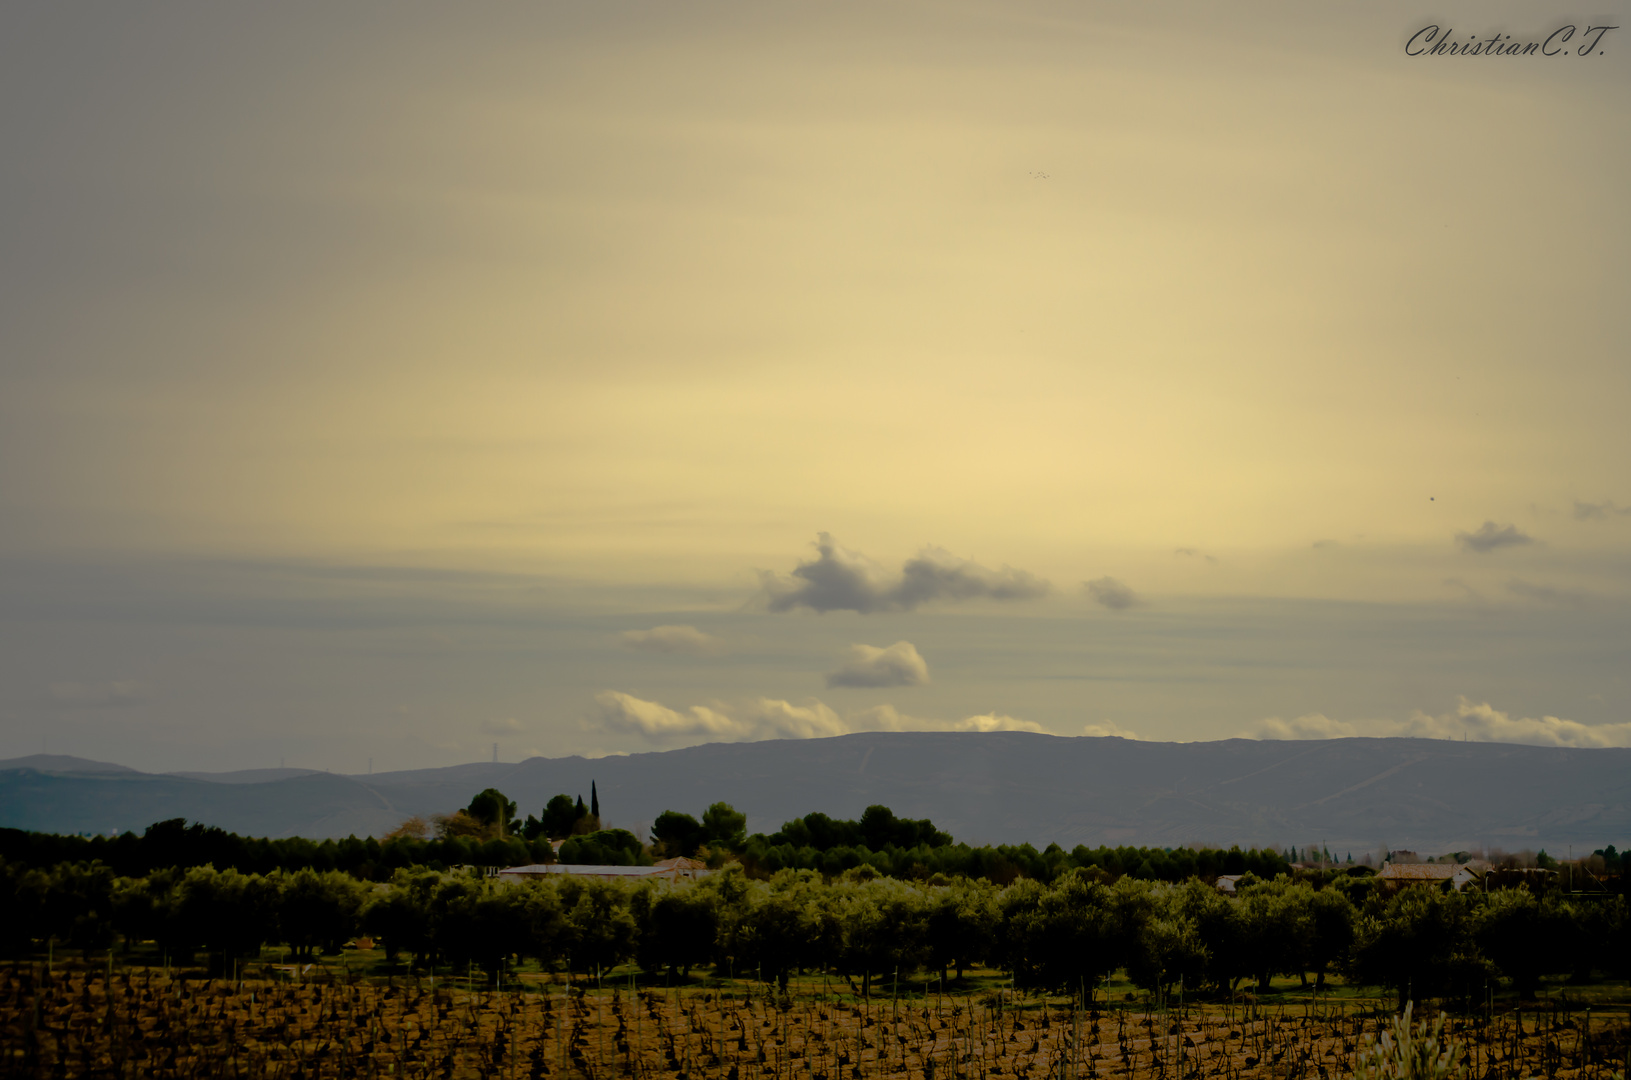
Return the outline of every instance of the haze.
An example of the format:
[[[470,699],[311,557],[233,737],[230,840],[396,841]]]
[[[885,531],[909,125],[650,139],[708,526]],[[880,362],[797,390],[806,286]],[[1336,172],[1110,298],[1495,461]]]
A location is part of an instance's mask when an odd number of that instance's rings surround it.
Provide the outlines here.
[[[349,772],[570,754],[871,730],[1032,730],[1173,740],[1402,734],[1570,746],[1631,745],[1631,491],[1627,320],[1631,29],[1588,58],[1408,58],[1404,40],[1430,22],[1482,37],[1626,20],[1510,4],[1253,4],[387,5],[8,7],[0,18],[0,705],[0,757],[59,752],[157,770],[303,766]]]

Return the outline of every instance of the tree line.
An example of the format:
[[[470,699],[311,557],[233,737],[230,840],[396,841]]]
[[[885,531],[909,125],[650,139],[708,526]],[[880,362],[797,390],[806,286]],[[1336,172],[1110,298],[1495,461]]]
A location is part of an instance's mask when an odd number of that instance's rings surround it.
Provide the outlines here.
[[[493,975],[527,959],[554,970],[595,974],[632,961],[649,975],[685,975],[699,967],[783,983],[796,971],[828,972],[867,994],[876,978],[890,973],[953,982],[974,964],[998,967],[1024,988],[1086,994],[1117,970],[1151,993],[1229,991],[1243,984],[1266,990],[1273,976],[1299,976],[1317,986],[1332,976],[1408,996],[1479,999],[1494,980],[1507,980],[1520,995],[1532,996],[1546,975],[1631,977],[1631,920],[1624,897],[1589,900],[1552,890],[1513,889],[1466,894],[1423,885],[1391,891],[1364,877],[1242,879],[1234,898],[1197,879],[1175,884],[1073,866],[1048,881],[1022,877],[1003,887],[983,878],[896,880],[863,865],[829,880],[814,870],[784,869],[758,880],[735,863],[695,884],[626,883],[570,874],[516,881],[418,868],[397,870],[384,884],[368,884],[338,870],[274,870],[264,875],[201,865],[123,877],[99,862],[31,868],[0,864],[0,948],[15,958],[50,945],[87,951],[152,949],[178,961],[198,957],[217,970],[276,945],[297,958],[338,951],[358,934],[372,935],[392,961],[421,969],[477,967]]]
[[[165,869],[211,866],[262,875],[306,869],[343,872],[359,880],[383,882],[400,870],[424,866],[438,871],[460,866],[501,867],[558,861],[570,864],[649,865],[657,858],[698,855],[716,865],[735,860],[758,878],[786,869],[815,870],[828,877],[864,867],[889,877],[969,876],[1005,884],[1022,877],[1047,881],[1072,868],[1098,868],[1111,874],[1166,881],[1250,872],[1265,878],[1288,872],[1291,864],[1278,850],[1077,847],[1068,852],[1055,843],[1041,850],[1030,844],[971,846],[936,828],[930,820],[901,818],[884,806],[871,806],[855,821],[815,813],[785,823],[774,834],[746,833],[747,817],[725,802],[715,802],[698,817],[670,809],[655,819],[648,844],[628,830],[602,827],[597,794],[592,785],[590,803],[561,793],[518,823],[518,805],[491,787],[476,795],[466,808],[430,819],[411,818],[384,838],[329,840],[246,838],[216,827],[173,819],[118,836],[66,836],[0,829],[0,861],[38,867],[70,862],[101,863],[120,876],[137,876]]]

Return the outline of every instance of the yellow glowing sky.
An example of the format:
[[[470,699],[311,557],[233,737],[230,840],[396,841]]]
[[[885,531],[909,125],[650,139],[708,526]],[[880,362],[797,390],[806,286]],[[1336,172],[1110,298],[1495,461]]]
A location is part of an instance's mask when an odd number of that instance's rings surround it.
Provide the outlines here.
[[[315,6],[246,12],[177,5],[118,13],[8,12],[1,37],[6,242],[0,254],[0,552],[21,568],[38,558],[240,560],[535,574],[585,587],[710,589],[698,610],[735,611],[763,569],[786,573],[822,531],[892,567],[927,545],[1052,581],[1052,613],[1081,606],[1080,583],[1112,575],[1154,605],[1211,597],[1447,604],[1474,596],[1520,606],[1625,604],[1631,515],[1627,275],[1631,35],[1589,58],[1409,59],[1402,41],[1431,20],[1474,34],[1542,35],[1575,16],[1516,5],[1270,4],[1012,3],[743,5]],[[1509,524],[1530,542],[1479,552],[1454,537]]]

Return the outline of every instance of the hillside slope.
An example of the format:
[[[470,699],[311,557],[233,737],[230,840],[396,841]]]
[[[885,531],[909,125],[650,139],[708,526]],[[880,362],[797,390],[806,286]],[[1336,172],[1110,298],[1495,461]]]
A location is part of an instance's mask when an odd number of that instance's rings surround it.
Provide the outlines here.
[[[63,832],[140,829],[156,819],[183,817],[254,835],[380,835],[409,815],[451,811],[491,784],[534,813],[554,793],[583,794],[596,782],[607,824],[641,829],[665,808],[695,813],[721,799],[748,813],[752,831],[772,831],[784,820],[815,810],[849,818],[875,802],[908,817],[928,817],[964,841],[1109,844],[1328,844],[1339,856],[1387,846],[1441,852],[1475,845],[1588,849],[1631,839],[1631,749],[1568,749],[1404,739],[1263,742],[1247,740],[1179,744],[1015,733],[865,733],[826,739],[723,744],[592,760],[574,757],[357,776],[314,773],[256,782],[205,774],[154,776],[97,764],[0,762],[0,825]]]

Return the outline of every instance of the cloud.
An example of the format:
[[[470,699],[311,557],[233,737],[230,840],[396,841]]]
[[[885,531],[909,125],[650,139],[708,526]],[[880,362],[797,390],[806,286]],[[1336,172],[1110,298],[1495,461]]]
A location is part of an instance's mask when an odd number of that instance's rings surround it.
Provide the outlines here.
[[[480,725],[480,730],[483,734],[492,735],[508,735],[519,734],[524,730],[522,725],[515,718],[485,719]]]
[[[1140,605],[1142,601],[1129,586],[1112,577],[1106,576],[1084,583],[1083,588],[1094,601],[1104,607],[1118,611]]]
[[[1515,718],[1484,703],[1476,704],[1462,695],[1455,710],[1434,716],[1417,709],[1407,720],[1381,720],[1352,723],[1332,719],[1321,714],[1311,714],[1287,721],[1276,718],[1266,719],[1241,736],[1258,739],[1327,739],[1353,737],[1406,737],[1448,739],[1563,747],[1592,747],[1631,746],[1631,722],[1591,725],[1552,716],[1536,718]]]
[[[912,644],[903,640],[883,649],[863,644],[853,644],[848,648],[846,661],[840,669],[824,675],[827,687],[863,687],[874,688],[927,685],[930,681],[927,664]]]
[[[1005,715],[992,713],[972,716],[952,724],[949,730],[964,732],[969,731],[978,732],[1017,731],[1041,733],[1045,730],[1035,722],[1021,720]]]
[[[1006,601],[1033,599],[1047,594],[1050,584],[1022,570],[1007,567],[994,571],[935,547],[926,547],[919,555],[905,562],[899,575],[891,574],[861,553],[839,546],[828,533],[820,533],[816,542],[817,558],[798,564],[789,576],[761,572],[761,586],[770,611],[783,612],[802,607],[819,612],[847,610],[863,613],[912,610],[928,602],[979,599]]]
[[[1545,605],[1577,608],[1587,606],[1590,602],[1590,596],[1586,593],[1528,582],[1514,577],[1506,585],[1507,592]]]
[[[1514,525],[1497,526],[1493,521],[1486,520],[1474,533],[1460,532],[1455,534],[1455,542],[1464,549],[1479,553],[1486,553],[1503,547],[1525,545],[1533,542],[1531,537],[1523,533]]]
[[[1573,516],[1577,521],[1604,520],[1611,516],[1631,515],[1631,507],[1620,507],[1610,499],[1599,503],[1593,503],[1575,500],[1573,506]]]
[[[1243,733],[1243,737],[1264,740],[1296,740],[1341,738],[1354,737],[1359,733],[1353,724],[1329,718],[1316,712],[1287,721],[1277,717],[1265,719],[1249,732]]]
[[[150,689],[147,685],[134,681],[113,681],[105,683],[59,682],[49,684],[48,691],[51,698],[66,705],[88,708],[118,708],[135,706],[147,703]]]
[[[711,656],[723,653],[723,642],[718,638],[690,625],[662,625],[646,630],[631,630],[623,632],[618,636],[623,645],[634,650],[674,655]]]
[[[1089,723],[1084,725],[1082,730],[1083,736],[1094,737],[1114,737],[1137,741],[1142,738],[1138,734],[1109,721],[1104,721],[1099,723]]]
[[[1191,547],[1180,547],[1174,549],[1174,554],[1185,557],[1203,559],[1208,562],[1215,564],[1218,560],[1213,556]]]
[[[1418,711],[1394,733],[1400,735],[1431,738],[1460,738],[1463,734],[1472,741],[1567,747],[1631,746],[1631,722],[1591,725],[1552,716],[1536,718],[1515,718],[1484,703],[1475,704],[1462,695],[1455,711],[1434,716]]]
[[[998,714],[979,715],[952,722],[909,716],[886,704],[841,714],[815,698],[798,705],[784,700],[761,698],[739,703],[712,702],[678,710],[613,690],[596,695],[592,725],[619,733],[634,734],[652,742],[669,743],[707,739],[717,741],[818,738],[867,731],[1042,731],[1041,725]]]

